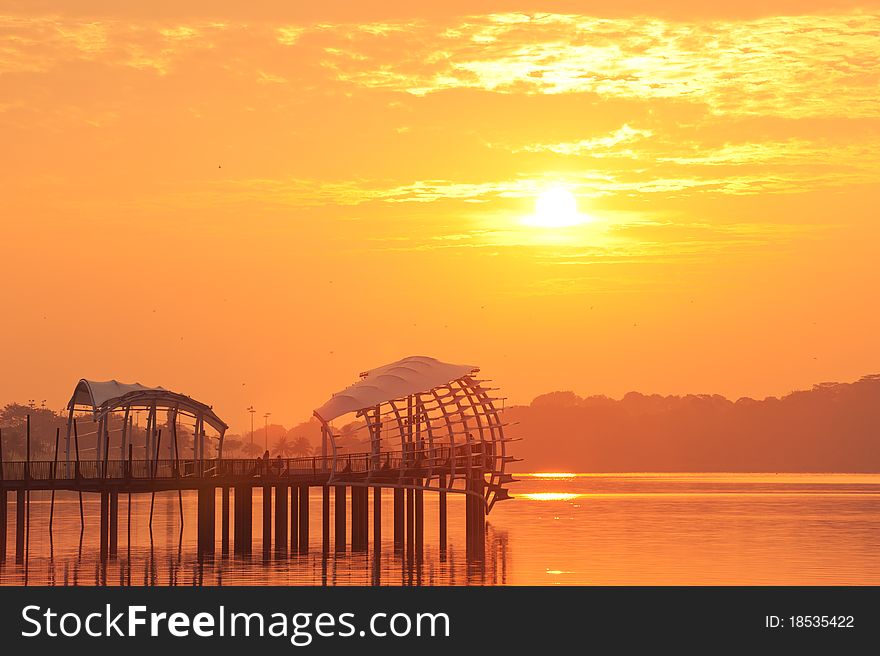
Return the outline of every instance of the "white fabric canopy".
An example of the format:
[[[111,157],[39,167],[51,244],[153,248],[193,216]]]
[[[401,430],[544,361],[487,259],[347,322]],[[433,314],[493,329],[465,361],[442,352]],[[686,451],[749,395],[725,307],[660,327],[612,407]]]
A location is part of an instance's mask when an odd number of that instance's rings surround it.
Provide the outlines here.
[[[132,392],[155,391],[169,391],[161,387],[148,387],[138,383],[121,383],[115,380],[103,381],[94,381],[81,379],[75,390],[68,407],[75,405],[90,405],[95,411],[106,402]]]
[[[384,402],[404,398],[410,395],[428,391],[479,370],[476,366],[445,363],[430,357],[422,356],[410,356],[393,363],[370,370],[364,373],[361,380],[335,394],[314,413],[326,423],[345,414],[376,406]]]
[[[94,381],[81,379],[77,385],[67,408],[72,409],[76,406],[89,406],[96,415],[101,412],[111,412],[114,408],[135,403],[185,411],[202,416],[205,422],[222,434],[229,428],[213,411],[211,407],[187,396],[161,387],[150,387],[137,383],[121,383],[115,380],[103,381]]]

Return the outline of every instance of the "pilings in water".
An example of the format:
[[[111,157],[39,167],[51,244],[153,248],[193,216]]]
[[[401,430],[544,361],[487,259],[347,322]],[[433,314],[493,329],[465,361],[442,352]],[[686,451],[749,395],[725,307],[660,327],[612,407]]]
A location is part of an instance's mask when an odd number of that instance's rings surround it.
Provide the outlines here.
[[[109,537],[109,491],[102,491],[100,494],[100,529],[99,538],[100,540],[99,551],[101,559],[105,559],[108,555]]]
[[[335,502],[334,521],[335,533],[335,552],[346,552],[346,487],[338,484],[335,488]]]
[[[263,550],[280,557],[309,551],[310,508],[308,483],[279,477],[241,482],[208,479],[196,482],[195,489],[198,496],[198,552],[200,556],[215,554],[217,486],[222,499],[220,538],[224,557],[232,550],[238,555],[249,555],[253,548],[253,489],[258,486],[263,491],[262,508]],[[382,507],[383,483],[365,480],[362,484],[321,484],[321,514],[322,550],[325,555],[333,548],[337,553],[345,553],[350,545],[352,553],[363,553],[371,550],[378,556],[382,549]],[[416,489],[426,481],[417,477],[404,480],[409,487],[392,487],[394,550],[412,563],[422,562],[425,551],[425,492],[435,490]],[[485,558],[486,505],[484,499],[485,480],[476,470],[466,482],[464,516],[467,559],[479,561]],[[0,488],[0,563],[6,560],[11,509],[7,492],[15,493],[15,557],[17,562],[24,562],[27,552],[28,486],[10,487]],[[118,552],[118,532],[119,494],[127,491],[126,486],[110,482],[91,490],[100,500],[99,550],[102,559],[115,558]],[[449,477],[440,476],[437,507],[439,561],[446,562],[448,550],[448,492],[442,491]],[[331,503],[333,507],[335,532],[330,525]],[[372,523],[370,515],[370,491],[372,487]]]
[[[422,560],[424,553],[424,491],[420,489],[415,489],[415,552],[417,559]],[[420,479],[417,484],[422,484]]]
[[[330,549],[330,489],[328,485],[322,485],[322,553],[327,554]]]
[[[364,521],[363,512],[363,508],[361,500],[361,492],[366,489],[358,486],[351,486],[351,552],[358,552],[362,550],[361,543],[362,532],[361,531],[361,525]]]
[[[407,559],[412,563],[415,553],[415,524],[414,520],[415,510],[415,501],[414,490],[411,488],[406,488],[406,551]]]
[[[485,504],[482,497],[484,482],[482,477],[473,477],[467,482],[466,507],[466,544],[467,556],[469,560],[483,560],[485,555]]]
[[[352,486],[351,491],[352,505],[351,516],[351,546],[353,552],[359,552],[366,551],[369,546],[369,526],[368,522],[369,510],[369,488],[360,486]]]
[[[264,556],[268,556],[271,549],[272,539],[272,485],[264,485],[262,488],[262,544]]]
[[[236,554],[245,555],[251,553],[252,546],[252,504],[253,498],[251,485],[236,485],[234,493],[234,543],[233,547]]]
[[[262,519],[263,555],[268,556],[273,550],[276,554],[299,553],[308,553],[309,543],[309,485],[277,481],[271,484],[256,485],[262,490]],[[237,555],[247,555],[253,552],[253,485],[242,484],[234,486],[232,505],[232,550]],[[199,514],[206,531],[204,535],[199,531],[201,553],[213,553],[214,534],[213,517],[213,494],[208,494],[209,499],[200,495]],[[229,488],[225,486],[222,490],[221,542],[224,555],[229,551]],[[210,512],[204,504],[212,504]]]
[[[447,553],[447,492],[442,491],[446,483],[446,477],[442,476],[440,480],[441,491],[439,493],[438,505],[439,537],[439,555],[441,562],[445,562]]]
[[[0,563],[4,563],[6,559],[7,539],[7,493],[5,489],[0,489]]]
[[[377,556],[381,551],[382,529],[382,486],[377,486],[373,488],[373,524],[374,546],[374,552]]]
[[[229,554],[229,537],[230,487],[228,486],[222,486],[221,511],[221,554],[225,556]]]
[[[403,549],[404,535],[404,490],[400,488],[393,488],[393,536],[394,552],[401,552]]]
[[[275,551],[279,554],[283,554],[287,552],[288,546],[288,528],[287,524],[288,516],[288,485],[283,483],[277,483],[274,488],[275,496],[274,510],[275,514]]]
[[[16,563],[24,563],[25,539],[25,498],[27,493],[23,488],[16,491],[16,531],[15,554]]]
[[[197,548],[199,555],[212,555],[215,551],[216,532],[215,528],[216,500],[216,488],[211,485],[198,488],[197,495],[198,518],[197,523]]]
[[[118,550],[118,520],[119,494],[118,490],[112,490],[109,494],[109,521],[108,550],[110,558],[115,558]]]
[[[360,530],[359,543],[361,551],[368,551],[369,547],[369,494],[369,487],[361,487],[359,493],[360,513],[359,532]]]
[[[299,550],[299,532],[298,519],[299,501],[297,487],[292,485],[290,488],[289,511],[290,509],[289,518],[290,548],[291,553],[297,553]]]
[[[299,485],[299,543],[300,553],[308,553],[309,549],[309,487],[307,484]]]

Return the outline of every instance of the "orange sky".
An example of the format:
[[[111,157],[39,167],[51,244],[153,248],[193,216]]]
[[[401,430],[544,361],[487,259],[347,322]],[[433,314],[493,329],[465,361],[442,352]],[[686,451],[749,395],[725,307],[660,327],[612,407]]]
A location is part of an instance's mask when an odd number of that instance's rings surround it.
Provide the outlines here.
[[[453,2],[426,9],[414,4],[250,2],[227,8],[218,2],[49,2],[0,2],[0,189],[2,313],[0,324],[0,401],[36,399],[60,408],[80,376],[167,386],[212,403],[235,430],[245,427],[251,403],[280,423],[294,424],[364,369],[413,353],[480,365],[517,403],[554,388],[618,396],[632,389],[664,393],[705,392],[760,396],[880,370],[877,246],[880,169],[880,4],[851,2],[780,2],[731,4],[616,2],[584,15],[587,3]],[[573,191],[585,223],[563,229],[524,225],[539,193],[556,185]]]

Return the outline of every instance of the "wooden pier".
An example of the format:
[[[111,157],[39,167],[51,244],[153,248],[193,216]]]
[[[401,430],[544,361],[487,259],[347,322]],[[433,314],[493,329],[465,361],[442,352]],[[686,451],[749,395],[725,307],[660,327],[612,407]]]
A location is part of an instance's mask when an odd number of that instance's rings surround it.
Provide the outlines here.
[[[24,559],[30,491],[51,490],[50,532],[54,524],[55,491],[79,492],[81,529],[85,529],[82,494],[100,495],[99,537],[101,558],[113,558],[118,550],[119,496],[177,491],[182,525],[186,520],[182,491],[197,491],[197,548],[200,556],[214,556],[219,541],[221,555],[253,553],[254,488],[261,489],[262,548],[264,556],[308,553],[313,547],[310,534],[311,489],[320,487],[321,552],[364,552],[370,549],[370,490],[373,497],[373,550],[382,550],[382,494],[392,494],[393,550],[415,562],[423,557],[426,520],[438,522],[440,560],[447,555],[447,499],[449,493],[465,495],[466,552],[468,560],[484,559],[486,516],[495,503],[509,498],[506,485],[514,481],[505,467],[517,459],[507,453],[507,439],[494,398],[473,366],[449,364],[423,356],[412,356],[360,374],[360,380],[334,395],[313,413],[321,428],[320,455],[297,458],[224,458],[224,437],[228,427],[208,405],[169,389],[109,381],[79,380],[68,404],[67,431],[61,452],[60,429],[55,435],[54,460],[31,460],[29,415],[25,459],[5,461],[0,438],[0,559],[5,560],[7,551],[7,497],[15,495],[15,559]],[[77,422],[86,417],[97,428],[82,446]],[[437,518],[425,520],[425,494],[437,494]],[[352,419],[343,437],[331,423],[345,417]],[[132,418],[143,411],[147,423],[142,431]],[[192,458],[181,457],[185,442],[190,440]],[[369,452],[348,452],[352,444],[360,445]],[[219,539],[217,520],[218,493],[220,498]],[[331,511],[334,530],[331,546]],[[97,457],[83,458],[85,451]]]
[[[416,465],[402,467],[401,453],[383,454],[384,465],[379,471],[346,472],[346,480],[331,480],[331,460],[319,457],[272,460],[234,459],[219,461],[172,460],[84,461],[70,463],[47,461],[16,461],[0,463],[0,563],[7,557],[7,498],[15,496],[14,556],[19,563],[24,557],[30,492],[43,490],[76,492],[100,496],[99,545],[101,558],[114,558],[118,552],[120,495],[192,490],[197,492],[197,547],[199,555],[215,555],[218,543],[221,555],[253,553],[254,488],[261,488],[262,550],[276,555],[306,553],[313,547],[309,533],[310,505],[317,504],[322,517],[321,551],[331,551],[331,512],[334,524],[334,552],[360,552],[370,550],[370,508],[372,504],[372,543],[374,551],[381,552],[383,494],[393,494],[394,549],[416,559],[423,557],[425,524],[424,497],[426,489],[418,486],[431,472]],[[485,541],[485,504],[481,489],[485,482],[476,461],[482,461],[483,454],[467,454],[462,446],[446,469],[471,470],[471,483],[465,491],[467,559],[481,560]],[[438,491],[438,527],[441,561],[446,555],[447,491]],[[344,463],[369,462],[372,454],[352,454]],[[321,498],[312,501],[309,490],[321,488]],[[51,517],[56,513],[53,494]],[[219,525],[217,514],[218,499],[220,508]],[[181,504],[182,521],[185,506]]]

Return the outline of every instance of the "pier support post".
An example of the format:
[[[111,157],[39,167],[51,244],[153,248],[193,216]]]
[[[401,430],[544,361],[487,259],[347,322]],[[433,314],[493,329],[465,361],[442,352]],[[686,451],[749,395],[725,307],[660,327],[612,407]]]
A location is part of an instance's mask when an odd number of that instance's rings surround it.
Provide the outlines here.
[[[200,557],[204,553],[205,549],[205,502],[205,490],[202,488],[197,488],[197,516],[196,520],[197,532],[197,553]]]
[[[294,485],[290,485],[290,498],[289,502],[290,506],[289,524],[290,542],[290,549],[291,553],[297,553],[299,549],[298,513],[299,502],[297,493],[298,487]]]
[[[414,523],[415,503],[414,490],[411,488],[406,488],[406,552],[408,560],[412,561],[414,557],[414,549],[415,527]]]
[[[7,541],[7,491],[4,489],[0,489],[0,563],[4,563],[6,559]]]
[[[275,547],[276,553],[282,554],[286,553],[287,548],[288,490],[288,484],[278,483],[275,487]]]
[[[403,551],[404,533],[404,490],[401,488],[393,488],[393,533],[394,551]]]
[[[377,486],[373,488],[373,528],[374,552],[378,555],[381,551],[381,539],[382,533],[381,518],[382,486]]]
[[[346,486],[335,486],[335,552],[342,552],[346,551]]]
[[[99,552],[102,560],[106,558],[108,554],[109,536],[109,493],[103,490],[100,494],[100,547]]]
[[[360,545],[362,551],[367,551],[369,546],[369,488],[365,487],[360,488],[361,492],[362,519],[360,527]]]
[[[481,474],[468,480],[468,490],[477,494],[466,494],[466,532],[467,556],[469,560],[483,560],[485,553],[485,506],[482,497],[484,482]]]
[[[424,548],[424,491],[420,489],[415,489],[415,550],[416,554],[419,559],[423,558]],[[422,482],[420,478],[417,482],[420,486]]]
[[[447,548],[447,492],[445,491],[446,483],[446,476],[441,476],[439,482],[440,489],[439,496],[439,545],[440,561],[445,563]]]
[[[234,549],[237,554],[250,554],[252,547],[251,541],[252,537],[252,487],[248,485],[240,485],[235,487],[235,496],[234,500],[235,510],[235,521],[234,525],[235,539]]]
[[[216,488],[212,485],[206,490],[206,505],[205,530],[206,539],[205,543],[206,547],[206,553],[214,555],[215,551],[216,531]]]
[[[262,546],[263,554],[267,556],[271,549],[272,539],[272,487],[265,484],[262,488]]]
[[[197,492],[198,498],[198,516],[197,520],[198,540],[197,548],[199,555],[208,554],[213,554],[215,550],[215,533],[216,489],[211,485],[210,487],[200,487]]]
[[[221,514],[221,549],[222,555],[228,555],[229,551],[229,536],[230,490],[229,486],[222,486]]]
[[[308,553],[309,549],[309,486],[306,484],[299,486],[299,541],[300,553]]]
[[[26,492],[23,488],[16,491],[16,531],[15,554],[16,562],[20,563],[24,561],[25,538],[25,500]]]
[[[243,524],[244,538],[243,542],[245,553],[248,554],[252,553],[253,527],[253,487],[249,486],[244,486],[243,515]]]
[[[468,493],[465,494],[465,516],[466,552],[467,560],[472,560],[473,542],[473,523],[474,515],[472,506],[473,504],[473,497]],[[470,489],[470,484],[468,481],[468,489]]]
[[[351,486],[351,514],[350,525],[351,531],[351,551],[356,553],[360,548],[360,524],[361,516],[359,488],[355,486]]]
[[[117,554],[118,540],[118,517],[119,495],[118,491],[114,490],[110,492],[109,505],[109,554],[111,558],[115,558]]]
[[[363,520],[362,514],[361,491],[363,488],[352,486],[351,491],[351,544],[352,552],[360,551],[361,547],[361,524]]]
[[[325,485],[322,488],[322,552],[325,554],[329,553],[330,545],[330,490],[329,486]]]
[[[363,551],[367,550],[369,542],[368,519],[368,506],[369,508],[368,498],[369,488],[358,486],[352,486],[351,492],[352,504],[352,518],[351,522],[352,534],[351,542],[352,546],[352,551]]]
[[[233,550],[236,555],[242,553],[242,521],[241,485],[234,488],[233,511]]]

